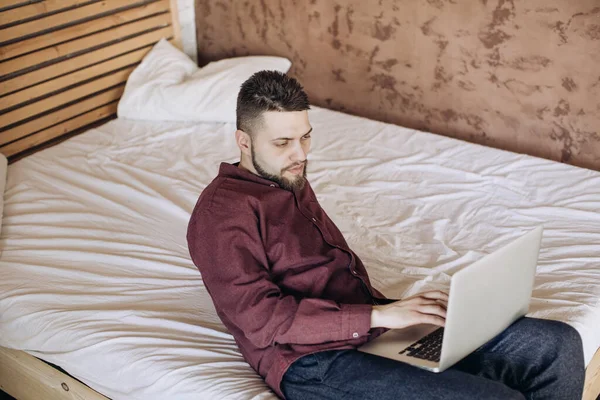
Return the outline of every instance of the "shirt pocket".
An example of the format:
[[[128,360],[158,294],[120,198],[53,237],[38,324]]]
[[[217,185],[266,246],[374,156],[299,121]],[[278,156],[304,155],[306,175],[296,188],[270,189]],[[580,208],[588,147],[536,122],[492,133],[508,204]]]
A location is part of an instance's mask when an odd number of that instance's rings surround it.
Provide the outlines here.
[[[348,267],[349,258],[342,250],[330,245],[324,240],[319,231],[313,223],[308,221],[304,224],[285,223],[270,226],[266,248],[266,252],[272,280],[286,293],[306,297],[320,297],[326,292],[332,278],[336,276],[340,269]]]
[[[323,245],[326,245],[318,229],[312,222],[302,217],[304,220],[297,218],[284,221],[275,221],[267,226],[264,242],[266,254],[272,268],[273,272],[281,272],[283,268],[298,266],[303,264],[309,259],[322,256],[326,254],[328,249]]]

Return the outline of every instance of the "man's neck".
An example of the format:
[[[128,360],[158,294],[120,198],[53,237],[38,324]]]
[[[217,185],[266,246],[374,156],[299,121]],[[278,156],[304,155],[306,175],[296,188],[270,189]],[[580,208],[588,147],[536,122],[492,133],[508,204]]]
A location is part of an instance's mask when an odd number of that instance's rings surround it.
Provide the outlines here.
[[[243,158],[242,157],[239,163],[238,168],[245,170],[255,175],[260,176],[255,169],[251,162],[249,162]]]

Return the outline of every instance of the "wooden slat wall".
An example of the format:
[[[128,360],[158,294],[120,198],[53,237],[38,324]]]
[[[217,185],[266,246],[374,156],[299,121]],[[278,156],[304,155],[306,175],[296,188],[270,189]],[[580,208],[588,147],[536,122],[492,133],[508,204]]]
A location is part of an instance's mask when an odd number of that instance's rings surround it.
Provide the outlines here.
[[[56,141],[115,117],[118,102],[129,74],[158,40],[165,37],[181,48],[179,25],[177,19],[176,0],[81,0],[9,1],[3,0],[0,4],[0,151],[12,161]]]

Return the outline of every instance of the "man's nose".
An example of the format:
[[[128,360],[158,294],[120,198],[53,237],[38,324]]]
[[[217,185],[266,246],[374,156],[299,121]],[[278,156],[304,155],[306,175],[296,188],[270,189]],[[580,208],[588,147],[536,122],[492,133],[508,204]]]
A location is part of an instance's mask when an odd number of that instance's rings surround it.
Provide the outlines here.
[[[307,156],[306,152],[301,144],[300,145],[299,143],[294,146],[294,150],[292,155],[291,156],[292,161],[294,162],[305,161]]]

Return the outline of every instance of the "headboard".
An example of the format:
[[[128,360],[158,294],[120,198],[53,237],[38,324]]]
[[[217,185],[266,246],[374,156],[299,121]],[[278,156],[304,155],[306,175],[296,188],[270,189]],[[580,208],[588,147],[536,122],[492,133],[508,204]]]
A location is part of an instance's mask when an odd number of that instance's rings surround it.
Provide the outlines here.
[[[225,57],[261,54],[283,56],[292,60],[291,75],[300,79],[313,104],[408,127],[432,132],[490,146],[600,170],[600,8],[599,0],[560,1],[534,0],[521,1],[507,0],[372,0],[308,0],[304,1],[252,0],[225,2],[218,0],[195,0],[199,65]]]
[[[0,151],[11,161],[115,117],[118,102],[129,74],[156,42],[162,38],[168,38],[181,49],[175,0],[102,1],[94,0],[3,0],[0,4]]]

